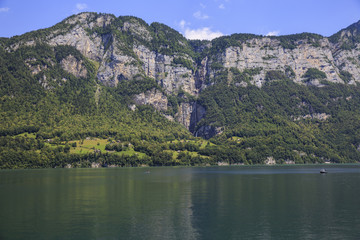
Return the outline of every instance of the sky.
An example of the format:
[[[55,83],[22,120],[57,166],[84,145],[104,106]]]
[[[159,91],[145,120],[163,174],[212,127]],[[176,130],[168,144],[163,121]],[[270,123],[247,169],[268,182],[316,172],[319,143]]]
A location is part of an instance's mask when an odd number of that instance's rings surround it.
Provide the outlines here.
[[[83,12],[89,12],[110,13],[116,16],[134,16],[144,19],[147,23],[158,22],[163,23],[182,33],[187,39],[211,39],[224,35],[230,35],[234,33],[249,33],[261,35],[285,35],[306,32],[317,33],[325,36],[329,36],[350,25],[360,20],[360,0],[239,0],[120,0],[78,0],[74,1],[68,0],[34,0],[30,1],[22,0],[0,0],[0,37],[9,37],[22,34],[31,31],[52,26],[71,15]]]

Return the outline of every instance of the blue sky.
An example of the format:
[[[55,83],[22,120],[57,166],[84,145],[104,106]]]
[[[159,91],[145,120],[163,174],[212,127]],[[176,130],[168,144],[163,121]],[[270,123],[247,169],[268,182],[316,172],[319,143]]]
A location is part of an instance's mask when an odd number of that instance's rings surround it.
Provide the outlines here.
[[[116,16],[129,15],[140,17],[148,23],[155,22],[161,22],[179,31],[187,38],[208,39],[223,35],[228,35],[234,33],[251,33],[265,35],[284,35],[305,32],[318,33],[325,36],[329,36],[355,22],[360,21],[360,0],[304,0],[300,1],[286,0],[164,0],[145,0],[80,0],[76,1],[64,0],[59,1],[41,0],[28,1],[24,0],[0,0],[0,37],[9,37],[42,28],[50,27],[73,14],[85,11],[111,13]]]

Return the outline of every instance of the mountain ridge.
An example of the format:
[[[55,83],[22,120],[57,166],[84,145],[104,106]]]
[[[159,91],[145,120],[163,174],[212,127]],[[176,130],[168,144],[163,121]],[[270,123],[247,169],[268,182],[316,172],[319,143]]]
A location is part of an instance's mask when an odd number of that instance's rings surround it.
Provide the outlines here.
[[[120,141],[128,141],[148,157],[155,158],[149,152],[147,142],[186,139],[195,141],[188,131],[194,136],[208,139],[217,146],[217,153],[210,146],[204,150],[197,149],[203,160],[214,155],[220,160],[251,163],[263,163],[269,158],[275,158],[277,162],[292,162],[354,161],[359,158],[360,139],[356,136],[358,123],[360,68],[360,54],[359,21],[329,37],[311,33],[304,33],[281,36],[265,36],[250,34],[234,34],[217,38],[211,41],[188,40],[174,29],[157,22],[149,24],[139,18],[128,16],[116,17],[110,14],[82,13],[68,17],[54,26],[10,38],[0,38],[1,83],[0,89],[2,116],[1,135],[6,137],[27,132],[35,132],[37,139],[56,139],[60,141],[68,141],[91,136],[115,137]],[[164,149],[155,151],[164,155],[171,146],[164,143]]]
[[[114,39],[112,35],[109,23],[113,22],[116,27],[117,26],[130,33],[130,38],[128,35],[127,37],[131,44],[135,44],[144,45],[145,49],[139,49],[135,54],[134,49],[121,49],[124,56],[138,55],[133,57],[135,61],[142,57],[142,51],[150,50],[150,52],[161,53],[165,56],[169,56],[175,52],[169,52],[167,42],[160,42],[165,40],[160,38],[159,41],[148,42],[141,40],[141,34],[137,34],[131,31],[137,29],[128,22],[137,22],[139,25],[134,24],[141,30],[138,31],[147,34],[147,40],[153,40],[153,36],[157,31],[155,26],[154,31],[150,33],[148,30],[154,25],[161,26],[165,26],[169,29],[167,38],[172,35],[172,40],[175,39],[180,38],[180,46],[176,46],[177,53],[184,54],[191,60],[194,60],[194,52],[191,45],[194,41],[188,41],[179,33],[175,30],[170,28],[165,25],[157,23],[156,22],[149,25],[141,19],[134,17],[121,17],[117,18],[113,15],[108,14],[86,13],[82,13],[80,14],[71,16],[59,23],[49,28],[28,33],[24,35],[11,38],[9,40],[10,49],[17,49],[18,45],[32,45],[36,41],[48,43],[45,38],[53,38],[62,33],[59,29],[63,29],[63,32],[79,25],[80,18],[83,24],[87,21],[91,21],[89,25],[85,27],[83,25],[83,30],[86,31],[88,36],[96,34],[105,39],[102,39],[104,46]],[[208,48],[205,46],[211,43],[211,51],[223,51],[227,48],[232,47],[238,47],[242,48],[245,41],[248,46],[250,40],[254,41],[256,39],[265,39],[278,40],[280,45],[284,49],[295,49],[304,39],[314,46],[321,46],[319,40],[322,40],[321,44],[325,45],[335,52],[337,51],[336,46],[332,46],[323,39],[333,39],[329,42],[335,42],[336,34],[338,35],[342,32],[347,30],[352,26],[357,24],[355,23],[347,28],[343,29],[337,33],[327,38],[317,34],[308,33],[294,34],[290,35],[265,37],[260,35],[248,34],[233,34],[229,36],[225,36],[215,39],[210,42],[202,41],[198,47],[203,50]],[[101,53],[99,52],[95,53],[91,56],[86,54],[86,50],[78,46],[78,50],[84,54],[92,60],[99,61],[101,57],[104,57],[105,52]],[[50,45],[64,44],[73,46],[78,43],[62,42],[57,42],[53,40]],[[150,69],[145,66],[141,66],[147,70],[146,75],[156,78],[156,77]],[[196,62],[195,61],[184,63],[182,60],[183,65],[191,69]],[[26,38],[31,38],[31,34],[40,35],[40,36],[26,43]],[[349,34],[356,36],[356,29]],[[334,81],[342,81],[334,75]],[[195,90],[193,89],[188,91],[191,93],[196,94]],[[115,85],[117,84],[117,79],[112,83],[107,83]],[[43,32],[51,32],[50,37]],[[269,60],[275,55],[268,55]],[[91,43],[90,39],[87,39],[87,44]],[[94,47],[98,49],[102,47],[94,45]],[[25,42],[22,42],[21,38],[25,38]],[[217,44],[217,42],[220,42],[226,45]],[[123,26],[125,22],[128,26]],[[201,59],[197,61],[197,63],[201,62]],[[328,80],[331,77],[327,76]],[[161,30],[160,32],[167,32]],[[143,28],[139,27],[140,24]],[[109,31],[106,33],[103,31]],[[95,39],[98,41],[101,39]],[[17,44],[11,42],[17,42]],[[181,47],[181,43],[184,47]]]

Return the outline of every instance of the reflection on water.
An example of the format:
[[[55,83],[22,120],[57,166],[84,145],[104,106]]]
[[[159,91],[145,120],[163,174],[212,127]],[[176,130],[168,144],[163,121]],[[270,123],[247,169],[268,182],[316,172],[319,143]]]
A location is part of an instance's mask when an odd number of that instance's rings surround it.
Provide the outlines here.
[[[137,168],[117,169],[65,169],[0,171],[0,239],[240,239],[315,239],[356,239],[360,237],[357,230],[360,226],[358,200],[360,196],[360,167],[330,166],[328,175],[321,175],[317,166],[311,167],[229,167],[211,168],[161,168],[143,169]]]

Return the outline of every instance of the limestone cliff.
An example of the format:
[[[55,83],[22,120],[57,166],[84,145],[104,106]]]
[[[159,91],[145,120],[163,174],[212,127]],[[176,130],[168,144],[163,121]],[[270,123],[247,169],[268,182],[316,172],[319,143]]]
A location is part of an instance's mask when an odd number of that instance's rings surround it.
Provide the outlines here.
[[[150,104],[160,111],[166,111],[168,107],[168,96],[176,96],[180,91],[195,97],[195,99],[183,101],[178,104],[178,110],[172,117],[197,135],[210,136],[218,133],[222,130],[209,126],[197,126],[198,122],[206,115],[206,110],[196,102],[196,98],[204,89],[214,84],[229,84],[233,83],[237,86],[246,87],[250,84],[261,87],[268,81],[277,79],[269,78],[269,72],[274,71],[284,74],[298,84],[323,86],[324,81],[343,84],[358,84],[360,80],[360,22],[356,23],[330,37],[325,37],[315,34],[297,34],[288,36],[272,37],[265,37],[253,35],[236,34],[219,38],[212,41],[189,41],[176,31],[162,24],[154,23],[150,25],[140,19],[133,17],[116,17],[110,14],[83,13],[69,17],[59,24],[48,29],[40,30],[38,35],[30,33],[11,39],[5,49],[9,51],[15,51],[23,46],[34,46],[38,44],[46,44],[52,47],[67,45],[74,47],[87,59],[93,62],[97,67],[96,77],[99,82],[106,86],[116,87],[120,81],[130,81],[135,78],[146,77],[154,79],[164,91],[153,90],[136,95],[133,99],[136,104]],[[70,55],[60,61],[61,68],[77,77],[86,77],[88,73],[83,61]],[[35,75],[46,69],[47,65],[32,64],[37,59],[28,59],[26,63],[31,73]],[[325,74],[326,79],[311,79],[304,77],[309,69],[317,69]],[[240,74],[246,72],[249,76],[248,81],[234,76],[234,71]]]
[[[286,69],[290,67],[295,73],[293,80],[298,83],[302,83],[304,74],[308,68],[316,68],[324,72],[325,72],[328,81],[335,82],[343,82],[339,76],[339,70],[336,66],[334,60],[330,43],[326,38],[319,40],[319,46],[314,46],[304,40],[300,40],[296,41],[297,47],[293,49],[287,49],[282,47],[279,40],[266,37],[258,39],[252,39],[247,41],[240,46],[235,47],[233,46],[226,48],[225,51],[216,56],[215,61],[219,62],[225,69],[236,68],[241,71],[248,69],[260,69],[259,73],[255,75],[251,81],[251,83],[259,87],[261,87],[265,82],[266,72],[273,70],[279,70],[285,72]],[[211,78],[216,77],[216,71],[208,70]],[[211,61],[208,65],[212,65]]]
[[[72,74],[77,77],[81,77],[85,78],[87,75],[87,70],[85,66],[83,64],[82,60],[78,61],[74,56],[70,55],[69,55],[61,61],[61,65],[65,71],[66,71]]]
[[[156,89],[152,89],[144,93],[140,93],[140,94],[134,96],[133,101],[134,99],[135,104],[140,105],[150,105],[154,106],[155,109],[159,111],[166,111],[168,102],[166,95],[163,94],[163,93]]]

